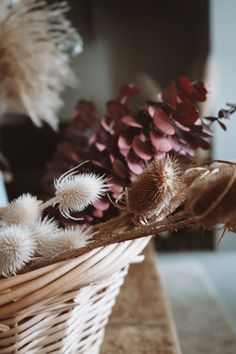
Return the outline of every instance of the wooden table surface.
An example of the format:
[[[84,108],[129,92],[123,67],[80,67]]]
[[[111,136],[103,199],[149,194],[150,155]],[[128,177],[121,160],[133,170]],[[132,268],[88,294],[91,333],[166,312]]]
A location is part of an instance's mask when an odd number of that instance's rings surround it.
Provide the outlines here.
[[[175,328],[169,308],[168,302],[158,274],[155,269],[154,262],[154,251],[150,245],[145,252],[145,259],[143,263],[131,265],[130,270],[112,313],[106,332],[101,352],[103,354],[181,354],[176,333]]]

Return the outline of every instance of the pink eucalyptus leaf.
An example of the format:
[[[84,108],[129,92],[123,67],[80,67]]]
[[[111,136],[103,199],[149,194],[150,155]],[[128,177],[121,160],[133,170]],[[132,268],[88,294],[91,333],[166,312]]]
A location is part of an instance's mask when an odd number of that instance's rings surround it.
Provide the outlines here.
[[[143,171],[142,165],[141,167],[139,163],[137,163],[128,161],[127,163],[129,168],[134,174],[138,175],[142,173]]]
[[[93,203],[93,206],[97,209],[104,211],[108,209],[110,205],[110,202],[107,200],[105,200],[101,199]]]
[[[95,144],[95,145],[100,152],[104,151],[106,148],[107,147],[103,144],[98,142],[96,143]]]
[[[175,134],[175,129],[173,125],[171,123],[169,119],[167,114],[160,108],[156,108],[153,117],[153,121],[155,125],[159,130],[168,135],[172,135]]]
[[[112,167],[113,171],[117,177],[118,176],[120,178],[126,178],[128,174],[128,170],[126,165],[121,161],[118,159],[114,159],[112,163]]]
[[[116,183],[111,183],[110,190],[113,196],[113,197],[117,198],[122,194],[124,189],[123,186],[120,185]]]
[[[101,121],[101,125],[106,132],[112,135],[114,135],[115,132],[112,124],[108,125],[105,119],[103,118]]]
[[[121,149],[126,149],[131,147],[131,143],[128,142],[128,141],[124,136],[120,135],[118,139],[118,147]]]
[[[153,145],[157,152],[169,152],[172,148],[172,146],[168,138],[159,136],[157,136],[152,132],[150,132],[150,139]]]
[[[120,135],[122,136],[119,136],[118,141],[118,146],[121,154],[125,157],[127,156],[130,150],[131,146],[131,145],[124,136]]]
[[[183,125],[177,121],[175,121],[175,123],[176,127],[183,131],[187,131],[186,132],[190,131],[190,128],[187,127]]]
[[[128,126],[133,127],[139,128],[143,128],[141,124],[136,121],[133,117],[127,116],[121,119],[122,123],[123,123]]]
[[[141,158],[145,160],[149,160],[151,159],[153,154],[152,149],[149,143],[143,142],[139,136],[136,136],[133,140],[132,146],[135,153]]]
[[[104,213],[104,211],[99,209],[94,209],[92,213],[94,217],[101,218],[103,217]]]

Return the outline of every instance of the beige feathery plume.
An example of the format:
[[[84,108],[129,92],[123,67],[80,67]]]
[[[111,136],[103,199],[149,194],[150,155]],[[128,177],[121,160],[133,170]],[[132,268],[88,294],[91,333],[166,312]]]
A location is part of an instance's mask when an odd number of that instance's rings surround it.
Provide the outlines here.
[[[13,2],[11,6],[7,6],[7,1],[1,1],[0,6],[0,74],[1,78],[0,85],[0,114],[15,112],[20,113],[28,114],[34,123],[38,126],[42,126],[42,121],[48,122],[55,130],[58,124],[57,114],[59,110],[64,104],[60,96],[66,86],[74,86],[76,82],[74,74],[69,65],[69,55],[63,49],[71,38],[76,32],[64,15],[68,9],[67,2],[61,1],[56,4],[48,5],[46,1],[42,0],[22,0],[17,2]],[[82,43],[80,39],[81,47],[82,50]]]

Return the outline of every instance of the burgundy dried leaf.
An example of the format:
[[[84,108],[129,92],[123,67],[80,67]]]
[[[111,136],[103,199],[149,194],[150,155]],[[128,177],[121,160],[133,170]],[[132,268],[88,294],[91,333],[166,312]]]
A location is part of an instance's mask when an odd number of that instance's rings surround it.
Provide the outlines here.
[[[194,83],[193,86],[195,89],[196,99],[197,97],[198,102],[202,102],[206,101],[207,96],[207,92],[208,93],[204,82],[200,81],[198,81]]]
[[[114,127],[114,122],[111,122],[113,123],[109,125],[109,123],[108,125],[105,118],[103,118],[100,123],[104,130],[108,133],[112,135],[114,135],[115,132]]]
[[[129,116],[127,116],[123,118],[122,117],[121,122],[124,124],[131,127],[139,128],[143,128],[144,127],[133,118]]]
[[[113,157],[112,166],[113,171],[117,177],[123,178],[127,178],[128,176],[128,172],[127,165],[125,164],[121,161],[117,159],[114,159]]]
[[[143,142],[140,136],[135,136],[133,140],[132,146],[134,151],[138,157],[139,156],[142,159],[146,160],[150,160],[152,158],[153,154],[152,147],[149,142]]]
[[[162,92],[161,97],[161,101],[165,102],[169,105],[175,108],[178,102],[178,92],[177,87],[175,82],[173,82]]]
[[[199,117],[199,113],[197,109],[192,105],[186,102],[181,102],[183,103],[179,103],[177,107],[177,112],[175,117],[173,118],[176,120],[181,124],[184,125],[189,126],[195,123],[196,121]]]
[[[163,136],[164,137],[158,136],[153,132],[151,130],[150,135],[150,139],[152,144],[156,151],[157,152],[165,153],[171,151],[172,147],[172,146],[168,138]]]
[[[110,204],[108,200],[102,199],[100,200],[99,200],[94,203],[94,207],[97,209],[102,210],[100,211],[105,211],[109,208]]]
[[[161,108],[155,108],[151,106],[148,109],[149,112],[153,119],[154,124],[159,130],[168,135],[172,135],[175,134],[175,129],[168,116]]]
[[[132,84],[128,84],[121,87],[119,93],[119,98],[122,104],[127,105],[125,106],[130,106],[133,100],[134,96],[136,96],[138,94],[138,90],[137,87]]]
[[[115,100],[112,100],[108,102],[106,106],[107,108],[107,115],[113,118],[113,120],[115,120],[129,113],[129,112],[128,108],[121,104],[119,101]]]
[[[199,81],[195,83],[191,83],[191,82],[188,77],[184,76],[183,75],[180,79],[180,85],[182,89],[182,91],[180,95],[181,99],[188,99],[191,101],[195,101],[202,102],[206,100],[206,97],[207,91],[203,82]]]
[[[110,190],[114,198],[118,198],[123,192],[124,191],[124,187],[121,185],[112,181],[110,188]]]
[[[131,149],[128,155],[127,156],[127,163],[130,170],[132,172],[137,175],[138,175],[143,172],[144,164],[141,159],[137,157],[137,156],[132,149]]]
[[[125,157],[127,156],[129,152],[132,145],[132,144],[128,142],[127,138],[123,137],[125,136],[120,135],[118,139],[118,146],[121,154]]]

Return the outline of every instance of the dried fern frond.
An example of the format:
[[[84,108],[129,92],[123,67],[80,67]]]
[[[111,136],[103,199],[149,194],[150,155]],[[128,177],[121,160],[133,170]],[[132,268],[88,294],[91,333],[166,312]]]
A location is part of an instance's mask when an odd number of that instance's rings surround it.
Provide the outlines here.
[[[58,124],[57,114],[59,110],[64,104],[60,96],[66,86],[74,86],[76,82],[74,74],[69,65],[69,55],[60,49],[61,45],[69,41],[72,32],[75,32],[70,22],[66,19],[65,14],[68,10],[67,2],[63,1],[50,5],[44,0],[22,0],[8,7],[6,1],[1,1],[0,6],[0,74],[1,78],[0,85],[0,114],[11,112],[25,113],[29,115],[32,120],[37,126],[41,126],[43,120],[56,129]]]

